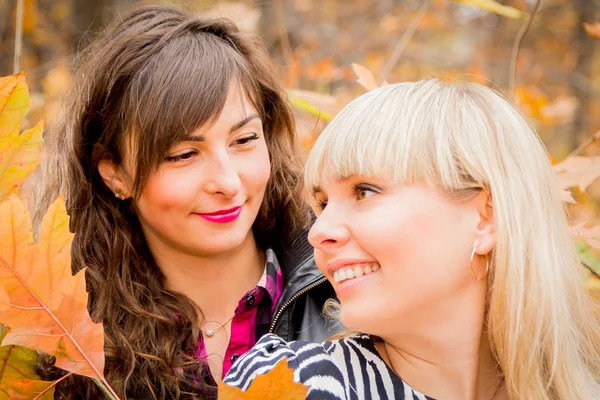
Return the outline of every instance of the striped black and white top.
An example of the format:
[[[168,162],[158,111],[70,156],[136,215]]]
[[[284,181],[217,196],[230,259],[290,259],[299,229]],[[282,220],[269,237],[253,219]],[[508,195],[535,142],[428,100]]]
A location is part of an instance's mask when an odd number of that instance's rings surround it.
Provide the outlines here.
[[[271,333],[262,337],[253,348],[234,364],[223,382],[246,391],[256,376],[261,375],[272,369],[278,362],[287,357],[289,367],[294,369],[294,380],[310,387],[307,399],[316,400],[374,400],[378,399],[427,400],[435,400],[413,389],[396,375],[387,365],[379,354],[371,337],[363,334],[350,336],[343,339],[321,343],[314,343],[299,341],[287,342]]]

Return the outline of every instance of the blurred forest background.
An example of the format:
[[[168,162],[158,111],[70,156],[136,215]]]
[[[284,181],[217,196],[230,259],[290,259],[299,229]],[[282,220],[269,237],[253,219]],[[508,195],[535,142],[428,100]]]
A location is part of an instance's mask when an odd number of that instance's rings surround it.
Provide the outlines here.
[[[203,14],[230,18],[245,32],[261,35],[266,42],[282,80],[296,108],[300,135],[306,149],[334,114],[352,99],[366,90],[358,83],[353,62],[372,72],[377,82],[411,81],[429,76],[478,82],[496,87],[508,93],[512,47],[524,22],[524,18],[508,18],[473,6],[471,0],[250,0],[227,1],[190,0],[160,2],[184,5]],[[534,122],[555,164],[575,152],[589,156],[600,156],[600,140],[589,140],[600,128],[600,34],[600,18],[600,0],[541,0],[533,22],[520,47],[514,92],[516,103]],[[42,118],[50,120],[57,114],[59,97],[70,85],[70,65],[73,55],[90,41],[101,27],[137,2],[126,0],[0,0],[0,76],[13,74],[19,1],[23,12],[21,52],[17,69],[26,71],[34,105],[28,116],[27,127]],[[571,206],[574,222],[600,223],[600,178],[583,193],[575,190],[573,194],[579,204]],[[502,4],[526,12],[535,5],[536,0],[496,0]],[[600,253],[589,248],[597,261]],[[595,38],[589,27],[597,29]]]

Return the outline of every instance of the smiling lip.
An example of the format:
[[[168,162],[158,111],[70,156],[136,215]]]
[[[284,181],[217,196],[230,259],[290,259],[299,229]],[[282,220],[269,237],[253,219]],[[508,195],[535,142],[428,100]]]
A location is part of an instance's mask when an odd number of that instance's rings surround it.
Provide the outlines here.
[[[231,222],[238,218],[242,210],[242,206],[238,206],[233,208],[224,210],[220,210],[212,213],[197,213],[195,214],[208,221],[218,223],[224,223]]]

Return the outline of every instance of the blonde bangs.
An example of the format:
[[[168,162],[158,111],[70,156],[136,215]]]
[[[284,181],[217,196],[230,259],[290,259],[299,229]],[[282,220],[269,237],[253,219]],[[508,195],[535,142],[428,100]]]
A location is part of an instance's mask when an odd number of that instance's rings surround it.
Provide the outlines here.
[[[458,85],[445,83],[432,79],[416,83],[403,83],[385,86],[372,91],[354,100],[330,123],[317,140],[309,156],[305,170],[307,189],[319,186],[322,179],[335,178],[344,178],[354,175],[389,178],[401,184],[423,183],[450,191],[458,191],[484,186],[481,176],[468,162],[471,158],[462,153],[456,139],[465,129],[461,114],[473,111],[460,102],[449,100],[456,99],[463,88]],[[440,91],[440,86],[447,87]]]

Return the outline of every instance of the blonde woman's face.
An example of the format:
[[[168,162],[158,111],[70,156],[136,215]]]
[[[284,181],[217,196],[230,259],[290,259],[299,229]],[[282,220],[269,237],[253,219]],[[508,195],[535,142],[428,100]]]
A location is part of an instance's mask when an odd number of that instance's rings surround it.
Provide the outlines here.
[[[341,302],[342,322],[348,329],[383,336],[400,333],[411,324],[425,323],[424,319],[447,318],[448,309],[444,305],[459,301],[466,288],[478,284],[471,273],[470,258],[474,245],[485,227],[479,211],[482,205],[480,195],[464,202],[452,199],[430,187],[396,184],[388,180],[357,176],[352,176],[346,179],[333,178],[323,181],[316,191],[314,208],[318,217],[309,234],[309,240],[314,247],[317,265],[333,285]],[[476,272],[485,274],[477,265]]]

